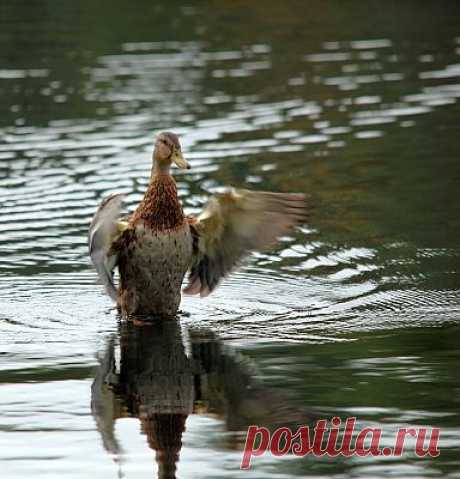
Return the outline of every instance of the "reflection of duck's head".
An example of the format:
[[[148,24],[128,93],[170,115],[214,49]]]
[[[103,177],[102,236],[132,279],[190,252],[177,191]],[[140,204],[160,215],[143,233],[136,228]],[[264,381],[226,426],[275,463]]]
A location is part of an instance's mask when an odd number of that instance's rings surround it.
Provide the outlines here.
[[[166,479],[175,477],[176,465],[182,445],[182,435],[185,430],[185,423],[187,418],[187,414],[154,414],[140,418],[142,431],[147,437],[150,448],[156,451],[156,459],[158,466],[158,477]]]

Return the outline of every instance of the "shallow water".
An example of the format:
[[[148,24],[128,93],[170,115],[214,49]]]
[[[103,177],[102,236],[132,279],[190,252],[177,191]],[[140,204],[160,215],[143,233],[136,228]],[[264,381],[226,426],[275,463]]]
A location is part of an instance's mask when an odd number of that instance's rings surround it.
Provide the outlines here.
[[[0,297],[0,458],[4,477],[153,477],[160,466],[170,476],[187,415],[176,475],[189,478],[240,477],[458,477],[460,430],[459,402],[460,232],[459,182],[460,6],[450,2],[382,2],[225,2],[183,6],[180,2],[136,2],[136,9],[122,2],[19,2],[7,0],[0,7],[0,192]],[[198,212],[208,196],[226,185],[308,193],[312,206],[312,222],[284,238],[273,252],[254,254],[243,269],[232,276],[208,299],[185,298],[180,324],[142,329],[120,323],[108,298],[104,295],[87,258],[86,235],[88,222],[102,197],[113,192],[128,192],[128,207],[136,205],[147,183],[154,132],[166,129],[179,133],[192,171],[176,173],[181,198],[189,212]],[[273,425],[333,416],[357,416],[362,423],[383,427],[388,438],[399,425],[441,427],[441,456],[435,459],[397,458],[362,459],[256,458],[252,472],[240,471],[242,433],[250,423]],[[155,426],[137,418],[149,407],[161,412],[161,394],[179,397],[174,438],[157,436]],[[161,440],[171,440],[166,461]]]

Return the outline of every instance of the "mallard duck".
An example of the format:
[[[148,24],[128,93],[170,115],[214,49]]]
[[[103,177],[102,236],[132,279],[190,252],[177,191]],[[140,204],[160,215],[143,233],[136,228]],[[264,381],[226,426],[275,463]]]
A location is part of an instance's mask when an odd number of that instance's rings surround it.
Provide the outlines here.
[[[190,165],[183,157],[179,140],[176,134],[169,132],[159,133],[154,146],[153,162],[149,184],[142,200],[131,215],[120,219],[123,194],[112,195],[103,200],[92,221],[89,230],[89,253],[98,274],[109,296],[116,302],[124,317],[151,315],[158,316],[173,316],[177,313],[181,299],[181,287],[185,275],[189,270],[189,279],[183,293],[204,297],[210,294],[225,276],[232,271],[249,252],[270,248],[277,239],[297,224],[305,221],[307,210],[304,195],[253,191],[241,189],[233,189],[213,196],[199,216],[185,216],[177,194],[176,183],[170,172],[172,163],[183,169],[189,169]],[[119,271],[119,287],[115,286],[112,275],[116,266]]]

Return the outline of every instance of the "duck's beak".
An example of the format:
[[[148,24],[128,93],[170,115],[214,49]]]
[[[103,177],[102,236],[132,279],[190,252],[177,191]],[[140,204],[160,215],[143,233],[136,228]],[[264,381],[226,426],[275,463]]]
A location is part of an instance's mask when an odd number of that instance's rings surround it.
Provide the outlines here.
[[[181,151],[177,149],[174,149],[174,151],[172,155],[172,160],[179,168],[184,169],[190,169],[191,167],[190,165],[184,158]]]

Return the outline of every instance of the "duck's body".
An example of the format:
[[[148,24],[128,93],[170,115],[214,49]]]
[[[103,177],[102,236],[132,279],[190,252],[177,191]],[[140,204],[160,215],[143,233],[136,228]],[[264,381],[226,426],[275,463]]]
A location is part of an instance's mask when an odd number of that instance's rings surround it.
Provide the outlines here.
[[[144,198],[130,219],[128,227],[113,246],[118,252],[118,265],[120,274],[119,305],[124,316],[139,315],[151,315],[170,316],[175,315],[179,307],[181,298],[181,285],[192,260],[192,238],[189,224],[184,215],[178,198],[174,179],[168,175],[158,175],[153,177]]]
[[[168,316],[175,315],[179,307],[181,298],[181,286],[185,275],[190,266],[192,255],[192,245],[190,229],[187,223],[174,231],[153,231],[141,225],[137,225],[134,230],[127,235],[125,246],[119,253],[118,264],[120,275],[119,297],[118,301],[122,312],[124,316],[139,315],[153,315]]]
[[[196,217],[185,217],[177,193],[176,183],[170,173],[171,162],[175,162],[179,167],[188,169],[189,165],[183,158],[177,136],[171,133],[161,133],[155,145],[152,171],[148,188],[140,204],[126,221],[118,221],[122,195],[113,195],[103,201],[90,226],[89,237],[90,256],[108,293],[117,303],[124,317],[141,316],[174,316],[178,310],[181,298],[181,286],[186,272],[190,270],[189,281],[185,293],[206,296],[216,288],[222,278],[230,272],[244,255],[253,250],[265,249],[273,244],[276,238],[284,234],[297,223],[305,219],[306,209],[303,195],[236,190],[217,195],[212,199],[201,214]],[[121,276],[118,291],[114,285],[112,271],[117,264]]]

